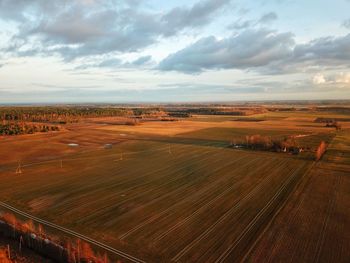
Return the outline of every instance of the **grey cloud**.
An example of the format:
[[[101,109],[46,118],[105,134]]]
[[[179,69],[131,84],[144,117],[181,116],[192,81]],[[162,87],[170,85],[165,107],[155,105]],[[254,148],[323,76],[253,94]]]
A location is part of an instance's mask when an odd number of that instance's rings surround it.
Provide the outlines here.
[[[110,58],[102,61],[98,63],[86,63],[76,67],[76,69],[80,69],[97,68],[109,68],[113,69],[118,68],[126,68],[124,69],[130,68],[134,68],[144,66],[152,62],[152,56],[142,56],[132,61],[122,62],[124,61],[118,58]]]
[[[193,6],[189,9],[179,7],[175,8],[166,14],[161,18],[161,22],[164,23],[164,28],[168,29],[167,33],[171,35],[184,28],[189,27],[196,27],[201,26],[210,22],[210,19],[214,13],[232,1],[228,0],[207,0],[205,1],[200,1]]]
[[[140,66],[145,64],[151,61],[152,60],[152,56],[143,56],[137,59],[132,62],[133,65]]]
[[[39,34],[46,38],[46,42],[52,42],[52,44],[59,43],[66,43],[70,44],[87,42],[97,38],[105,37],[108,32],[105,29],[113,26],[114,16],[114,12],[110,11],[104,11],[88,15],[86,15],[80,10],[76,8],[72,8],[69,12],[63,13],[53,20],[48,20],[42,21],[38,27],[30,31],[29,34]]]
[[[348,29],[350,29],[350,19],[347,20],[342,23],[342,27],[343,26]]]
[[[142,56],[131,62],[124,62],[120,59],[116,58],[110,59],[105,60],[100,63],[96,65],[94,65],[94,67],[98,67],[117,68],[115,67],[124,68],[122,67],[126,68],[142,66],[148,63],[152,60],[152,56]]]
[[[106,60],[98,64],[98,67],[117,67],[121,65],[122,63],[123,62],[119,59],[109,59],[107,60]]]
[[[263,23],[263,24],[272,22],[273,21],[278,19],[278,17],[276,13],[272,12],[268,13],[267,13],[262,16],[259,20],[259,23]]]
[[[122,66],[123,64],[122,60],[118,58],[109,58],[111,59],[107,59],[98,63],[90,64],[92,63],[83,63],[79,66],[74,69],[83,70],[90,68],[118,68]]]
[[[237,20],[233,23],[227,27],[230,30],[239,30],[251,28],[255,27],[260,26],[263,24],[267,24],[279,18],[276,13],[272,12],[271,12],[263,15],[260,19],[256,20],[243,20],[242,22],[242,18],[241,18]]]
[[[67,0],[58,1],[36,0],[32,1],[24,0],[15,0],[17,1],[9,0],[0,0],[0,18],[6,20],[19,21],[23,22],[28,20],[29,14],[41,12],[45,12],[48,14],[50,14],[52,10],[57,10],[57,8],[63,5],[69,1]]]
[[[337,64],[342,61],[349,62],[350,58],[350,34],[340,37],[330,37],[320,38],[312,41],[306,44],[301,44],[296,46],[294,50],[295,59],[297,59],[300,61],[308,61],[312,60],[321,63],[325,61],[332,62],[332,61]]]
[[[173,54],[164,59],[159,65],[159,70],[172,71],[178,71],[188,73],[197,73],[209,69],[228,69],[233,68],[244,69],[265,66],[277,60],[285,59],[289,56],[294,45],[293,35],[290,33],[278,33],[271,31],[262,29],[260,30],[248,30],[234,36],[221,40],[219,40],[214,37],[209,37],[201,39],[188,47]]]
[[[232,24],[228,26],[228,29],[233,30],[231,29],[236,30],[246,29],[248,28],[252,25],[252,21],[250,20],[242,21],[238,20],[236,21]]]
[[[342,68],[346,68],[350,66],[350,34],[345,36],[335,38],[331,37],[317,39],[305,44],[296,44],[292,33],[278,33],[263,29],[257,30],[247,30],[236,35],[220,40],[213,37],[202,38],[195,43],[169,56],[159,63],[158,69],[165,71],[176,71],[191,74],[213,69],[241,69],[248,70],[252,69],[267,74],[277,74],[303,71],[317,67],[332,68],[337,67]]]
[[[135,0],[123,0],[117,5],[112,1],[102,1],[98,0],[92,1],[77,0],[71,1],[47,1],[41,0],[31,1],[19,0],[17,6],[13,4],[18,1],[4,0],[0,0],[1,15],[7,12],[12,13],[7,16],[1,16],[2,20],[9,18],[20,21],[19,32],[13,38],[6,51],[21,55],[20,50],[25,49],[27,53],[43,53],[47,55],[58,54],[66,60],[71,60],[79,57],[106,54],[112,52],[133,52],[138,51],[157,42],[160,38],[173,36],[185,30],[200,27],[210,23],[212,16],[232,1],[230,0],[213,0],[199,1],[190,8],[175,8],[164,13],[157,13],[143,10],[140,6],[140,2]],[[42,47],[31,48],[30,42],[34,42]]]

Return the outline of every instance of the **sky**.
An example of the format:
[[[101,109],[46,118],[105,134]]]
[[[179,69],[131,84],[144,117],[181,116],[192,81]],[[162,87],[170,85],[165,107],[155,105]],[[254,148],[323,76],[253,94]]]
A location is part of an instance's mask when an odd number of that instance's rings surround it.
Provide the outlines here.
[[[0,104],[15,103],[87,103],[164,102],[202,102],[274,100],[307,100],[350,99],[350,0],[183,0],[173,1],[147,0],[0,0]]]

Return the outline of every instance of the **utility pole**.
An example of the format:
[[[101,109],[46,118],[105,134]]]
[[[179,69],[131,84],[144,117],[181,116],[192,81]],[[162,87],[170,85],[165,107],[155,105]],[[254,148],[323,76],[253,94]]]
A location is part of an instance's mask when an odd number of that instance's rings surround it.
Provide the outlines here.
[[[172,154],[171,150],[171,146],[169,144],[168,153],[171,154]]]
[[[15,173],[18,174],[22,174],[21,165],[20,160],[18,163],[18,166]]]

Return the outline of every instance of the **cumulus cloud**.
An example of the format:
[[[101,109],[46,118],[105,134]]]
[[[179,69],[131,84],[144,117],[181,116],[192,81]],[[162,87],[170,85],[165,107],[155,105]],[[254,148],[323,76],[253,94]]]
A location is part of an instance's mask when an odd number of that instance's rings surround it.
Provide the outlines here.
[[[270,12],[265,14],[259,19],[259,23],[263,23],[264,24],[269,23],[278,19],[278,18],[277,14],[273,12]]]
[[[240,21],[242,20],[238,20],[236,21],[230,25],[228,27],[229,30],[238,30],[245,29],[249,28],[252,24],[252,21],[250,20]]]
[[[5,0],[0,0],[1,19],[9,19],[20,22],[19,31],[13,38],[7,50],[9,52],[17,52],[17,55],[24,55],[19,52],[24,50],[33,53],[59,54],[67,60],[85,56],[98,55],[114,52],[133,52],[138,51],[157,42],[160,38],[171,37],[185,30],[189,30],[203,26],[210,23],[214,15],[232,0],[213,0],[199,1],[191,7],[177,7],[165,12],[156,12],[146,11],[139,7],[139,1],[129,0],[123,0],[117,5],[112,1],[91,0],[57,1],[49,1],[41,0],[31,1],[21,0],[17,1]],[[27,43],[35,43],[31,45]]]
[[[350,66],[350,34],[339,37],[329,37],[316,39],[304,44],[297,44],[292,33],[278,33],[274,31],[263,29],[248,29],[236,35],[226,38],[220,40],[214,37],[209,37],[203,38],[183,49],[175,53],[170,55],[159,64],[159,69],[166,71],[177,71],[187,73],[198,73],[205,70],[216,69],[254,69],[262,72],[271,74],[304,71],[309,68],[318,67],[341,67],[345,68]]]
[[[209,23],[214,13],[219,10],[230,2],[230,0],[208,0],[204,1],[200,1],[193,6],[189,10],[188,8],[178,7],[173,9],[169,12],[162,16],[160,20],[166,30],[165,29],[165,33],[172,35],[186,27],[197,27]]]
[[[294,46],[293,34],[289,33],[278,33],[264,29],[258,30],[247,30],[239,34],[221,40],[212,36],[203,38],[182,50],[170,55],[159,64],[159,69],[167,71],[179,71],[187,73],[197,73],[209,69],[227,69],[231,68],[242,69],[259,67],[269,65],[270,63],[288,58],[291,54],[292,47]]]
[[[51,14],[51,11],[54,10],[63,4],[63,2],[67,2],[69,0],[63,0],[61,4],[59,1],[33,0],[35,1],[19,0],[14,1],[12,0],[0,0],[0,17],[5,20],[20,21],[22,22],[30,20],[30,14],[34,14],[40,12],[46,12],[46,14]]]
[[[326,37],[317,39],[305,44],[300,44],[295,47],[295,57],[301,60],[315,60],[320,62],[328,60],[330,62],[336,63],[340,61],[348,62],[350,58],[350,33],[349,35],[338,37]]]
[[[313,84],[317,85],[334,84],[334,85],[339,84],[344,86],[345,85],[348,87],[350,87],[349,83],[350,85],[350,72],[344,73],[346,72],[342,72],[338,73],[330,74],[326,75],[321,73],[316,74],[313,78]]]
[[[326,80],[324,75],[320,73],[316,74],[313,78],[313,81],[312,82],[317,85],[326,83]]]
[[[337,74],[334,79],[335,82],[338,83],[350,84],[350,73],[346,73],[342,72],[342,73]]]
[[[342,24],[345,28],[350,29],[350,19],[346,20],[342,23]]]

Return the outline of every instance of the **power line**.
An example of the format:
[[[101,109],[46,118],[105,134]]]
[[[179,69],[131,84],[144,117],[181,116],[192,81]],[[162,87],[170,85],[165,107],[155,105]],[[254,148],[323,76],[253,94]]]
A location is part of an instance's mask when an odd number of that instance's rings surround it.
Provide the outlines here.
[[[103,243],[93,239],[74,231],[55,224],[45,220],[39,218],[29,214],[16,208],[5,203],[0,201],[0,207],[3,207],[15,213],[25,217],[43,225],[47,226],[60,231],[69,235],[74,236],[91,244],[101,248],[114,254],[124,258],[132,262],[137,263],[144,263],[146,262],[142,260],[124,252],[120,250],[114,248]]]

